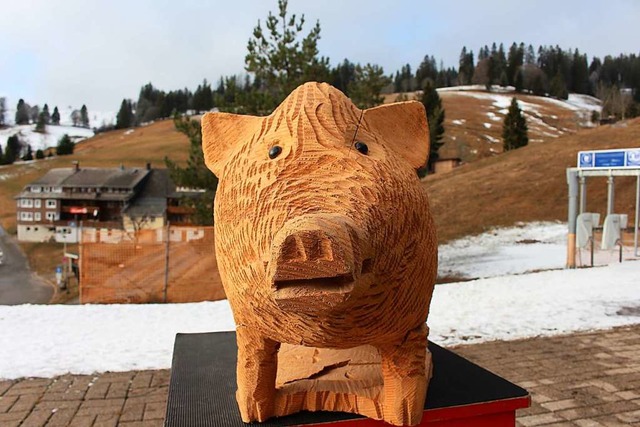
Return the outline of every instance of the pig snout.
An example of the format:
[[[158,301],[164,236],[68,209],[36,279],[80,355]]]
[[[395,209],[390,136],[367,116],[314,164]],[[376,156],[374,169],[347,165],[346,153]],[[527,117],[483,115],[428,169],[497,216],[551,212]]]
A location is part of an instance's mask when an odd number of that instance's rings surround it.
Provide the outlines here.
[[[368,255],[365,249],[366,241],[362,232],[350,221],[344,218],[319,215],[312,215],[295,218],[287,222],[276,234],[272,244],[271,256],[267,269],[275,299],[281,305],[304,305],[308,302],[319,299],[329,306],[333,306],[347,299],[361,277],[370,272],[373,260]]]

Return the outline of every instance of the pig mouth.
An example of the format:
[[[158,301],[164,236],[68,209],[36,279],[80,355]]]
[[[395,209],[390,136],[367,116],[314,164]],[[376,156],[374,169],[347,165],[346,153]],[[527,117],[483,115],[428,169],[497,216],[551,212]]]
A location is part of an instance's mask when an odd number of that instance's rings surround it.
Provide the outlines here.
[[[339,274],[334,276],[320,277],[305,279],[283,280],[274,280],[274,286],[276,291],[281,291],[289,289],[304,289],[307,291],[323,293],[331,293],[335,292],[340,293],[345,293],[352,290],[355,282],[353,273],[349,272],[350,273]]]
[[[354,290],[357,281],[356,277],[362,277],[372,272],[373,259],[365,259],[360,266],[360,268],[356,268],[356,273],[351,269],[335,272],[331,272],[324,269],[320,271],[311,272],[306,278],[304,274],[291,274],[291,272],[280,274],[276,273],[272,283],[275,296],[277,300],[283,300],[296,299],[315,296],[323,296],[327,297],[333,295],[337,298],[341,299],[346,297]]]

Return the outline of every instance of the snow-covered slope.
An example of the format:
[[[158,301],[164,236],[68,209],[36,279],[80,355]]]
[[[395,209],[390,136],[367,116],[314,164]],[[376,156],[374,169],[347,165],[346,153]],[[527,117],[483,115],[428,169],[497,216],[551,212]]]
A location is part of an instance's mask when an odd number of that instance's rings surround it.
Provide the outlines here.
[[[35,132],[35,124],[15,126],[15,108],[9,99],[6,102],[8,108],[5,114],[5,122],[9,127],[0,130],[0,145],[5,146],[7,138],[17,134],[25,145],[29,144],[34,152],[38,149],[43,149],[56,146],[59,139],[66,133],[75,143],[94,136],[93,129],[111,125],[115,123],[116,112],[104,112],[88,110],[89,118],[89,128],[74,127],[71,117],[74,110],[78,110],[81,108],[71,106],[59,107],[60,119],[60,126],[47,125],[44,134]],[[53,112],[54,106],[50,105],[49,109],[51,115]]]
[[[90,129],[70,126],[45,126],[45,133],[41,133],[35,132],[35,125],[20,125],[11,127],[4,129],[0,129],[0,145],[6,145],[6,139],[17,134],[25,146],[29,144],[34,152],[38,149],[44,149],[50,147],[55,147],[62,136],[67,134],[75,143],[94,136],[94,132]]]

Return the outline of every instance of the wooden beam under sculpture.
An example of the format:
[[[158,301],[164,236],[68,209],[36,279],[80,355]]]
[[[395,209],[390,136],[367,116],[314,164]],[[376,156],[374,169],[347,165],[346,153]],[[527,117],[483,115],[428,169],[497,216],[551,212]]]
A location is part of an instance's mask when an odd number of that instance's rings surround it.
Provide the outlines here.
[[[237,326],[238,361],[236,395],[243,422],[259,421],[304,410],[348,411],[401,426],[420,423],[431,369],[431,358],[426,349],[428,330],[426,322],[437,269],[437,241],[427,197],[415,170],[425,164],[429,151],[429,134],[424,107],[418,101],[395,103],[360,111],[343,93],[328,84],[307,83],[294,90],[268,118],[209,112],[202,119],[203,148],[207,165],[220,179],[215,201],[216,254],[221,277]]]

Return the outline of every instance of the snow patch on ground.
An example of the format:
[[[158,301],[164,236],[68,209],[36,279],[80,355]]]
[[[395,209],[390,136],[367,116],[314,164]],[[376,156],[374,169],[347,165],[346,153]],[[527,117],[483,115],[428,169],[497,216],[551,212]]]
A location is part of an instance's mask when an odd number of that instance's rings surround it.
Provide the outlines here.
[[[640,316],[624,315],[626,307],[637,308],[640,304],[638,300],[638,277],[640,273],[640,262],[634,261],[599,268],[549,271],[526,275],[497,277],[470,282],[440,285],[435,288],[428,323],[431,329],[430,339],[440,344],[451,345],[462,343],[474,343],[492,340],[507,340],[538,336],[556,335],[588,330],[609,328],[640,323]]]
[[[495,113],[491,112],[487,112],[486,114],[489,118],[490,120],[495,121],[501,121],[504,119],[502,118],[497,116]]]
[[[94,136],[94,132],[90,129],[70,126],[54,126],[50,125],[45,127],[45,133],[41,133],[35,132],[35,125],[19,125],[0,130],[0,145],[6,145],[6,140],[16,134],[25,145],[30,145],[34,153],[39,149],[45,149],[49,147],[55,147],[62,136],[67,134],[75,143]]]
[[[451,121],[453,122],[451,123],[458,125],[463,125],[466,121],[466,119],[456,119]]]
[[[488,123],[483,123],[483,126],[488,129],[490,129],[492,126],[492,124]]]
[[[175,334],[179,332],[190,333],[231,330],[235,328],[228,301],[202,303],[154,305],[85,305],[75,306],[53,305],[0,306],[0,372],[0,378],[16,378],[26,376],[40,376],[49,377],[65,373],[88,374],[95,372],[169,368]]]
[[[484,135],[484,136],[489,142],[494,143],[499,143],[500,141],[500,140],[490,135]]]
[[[566,256],[566,245],[567,225],[562,223],[536,222],[516,227],[495,229],[485,233],[456,240],[439,247],[439,276],[452,276],[470,278],[483,278],[517,274],[546,269],[563,268]]]
[[[460,85],[462,86],[457,86],[438,88],[437,91],[440,92],[450,92],[473,91],[486,91],[486,85]],[[508,86],[504,87],[496,85],[491,85],[491,91],[497,93],[508,93],[515,92],[515,86]]]

